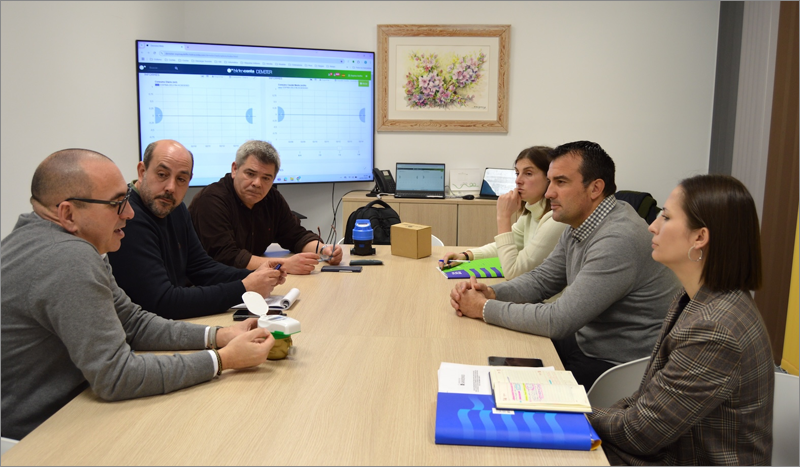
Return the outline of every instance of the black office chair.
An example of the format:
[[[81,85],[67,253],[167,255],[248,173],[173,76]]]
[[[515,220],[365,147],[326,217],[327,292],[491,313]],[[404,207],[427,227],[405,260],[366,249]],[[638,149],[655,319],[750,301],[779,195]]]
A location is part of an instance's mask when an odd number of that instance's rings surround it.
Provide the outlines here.
[[[648,224],[652,223],[656,218],[661,209],[662,208],[657,207],[657,201],[648,193],[635,191],[621,190],[615,193],[616,200],[624,201],[631,205]]]

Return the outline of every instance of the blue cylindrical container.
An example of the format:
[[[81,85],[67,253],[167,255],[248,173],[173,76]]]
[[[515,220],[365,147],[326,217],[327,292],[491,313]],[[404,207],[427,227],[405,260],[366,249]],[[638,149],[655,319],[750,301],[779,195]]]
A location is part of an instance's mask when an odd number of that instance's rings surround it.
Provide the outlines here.
[[[373,230],[370,221],[367,219],[359,219],[355,221],[355,226],[353,230],[353,236],[354,248],[350,250],[352,254],[363,256],[371,255],[375,254],[375,250],[372,246],[373,236]]]

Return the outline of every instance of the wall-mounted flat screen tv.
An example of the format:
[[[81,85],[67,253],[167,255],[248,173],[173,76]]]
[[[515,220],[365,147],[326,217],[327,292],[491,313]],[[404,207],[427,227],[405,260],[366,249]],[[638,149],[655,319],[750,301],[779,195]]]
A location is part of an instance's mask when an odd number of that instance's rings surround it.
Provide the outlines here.
[[[216,181],[229,172],[238,147],[247,140],[256,139],[271,142],[281,156],[281,165],[275,184],[372,181],[374,162],[374,65],[374,52],[136,40],[140,161],[148,144],[159,139],[175,139],[192,151],[195,161],[191,186],[203,186]]]

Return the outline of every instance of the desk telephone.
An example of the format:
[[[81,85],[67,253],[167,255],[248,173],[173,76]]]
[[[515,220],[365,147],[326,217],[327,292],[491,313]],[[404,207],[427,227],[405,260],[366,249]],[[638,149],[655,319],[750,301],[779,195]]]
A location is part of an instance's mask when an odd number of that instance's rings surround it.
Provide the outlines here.
[[[376,183],[375,188],[367,196],[375,197],[379,193],[395,193],[396,189],[396,184],[390,170],[381,170],[373,167],[373,173]]]

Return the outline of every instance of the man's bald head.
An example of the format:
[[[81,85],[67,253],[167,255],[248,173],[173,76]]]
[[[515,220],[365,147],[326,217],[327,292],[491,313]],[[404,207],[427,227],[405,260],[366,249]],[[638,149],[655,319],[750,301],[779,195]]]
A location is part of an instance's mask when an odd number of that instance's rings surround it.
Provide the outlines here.
[[[193,168],[194,159],[193,157],[193,153],[186,148],[182,144],[177,141],[173,140],[159,140],[151,143],[146,147],[143,156],[144,169],[148,169],[150,166],[150,162],[152,161],[155,150],[157,149],[159,145],[165,146],[170,145],[178,147],[184,150],[189,154],[191,160],[192,170]]]
[[[114,164],[108,157],[100,153],[85,149],[65,149],[52,154],[39,164],[33,176],[31,187],[31,200],[37,202],[46,208],[53,209],[59,203],[70,197],[91,198],[94,187],[93,181],[85,167],[86,163],[92,161],[107,161]]]

